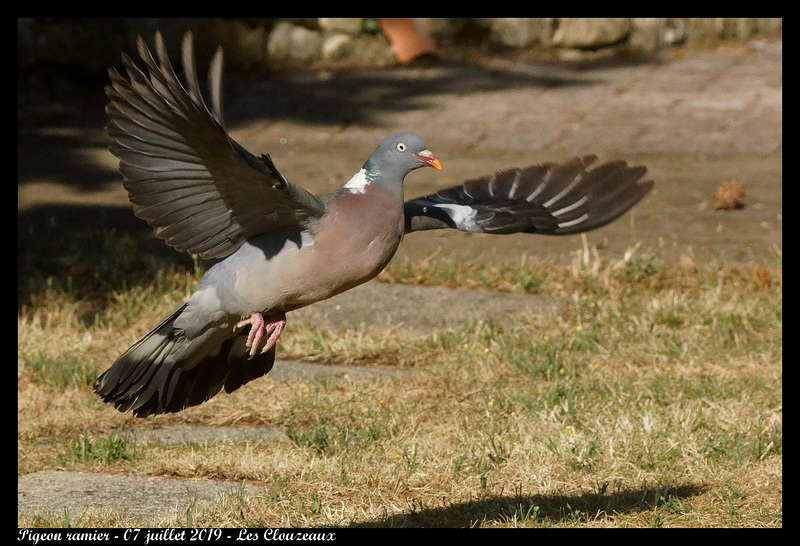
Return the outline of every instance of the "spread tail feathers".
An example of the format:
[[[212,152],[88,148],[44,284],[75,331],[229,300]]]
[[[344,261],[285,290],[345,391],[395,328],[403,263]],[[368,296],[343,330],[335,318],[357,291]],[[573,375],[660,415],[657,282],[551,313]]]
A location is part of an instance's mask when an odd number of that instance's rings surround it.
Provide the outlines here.
[[[247,330],[239,331],[224,341],[218,351],[201,357],[198,363],[191,367],[184,367],[188,360],[186,355],[181,361],[175,361],[174,355],[183,349],[186,342],[181,332],[172,326],[183,310],[182,306],[120,356],[114,364],[95,381],[94,390],[105,402],[113,403],[119,411],[132,411],[137,417],[181,411],[187,407],[201,404],[216,395],[223,387],[228,394],[250,381],[266,374],[271,370],[275,357],[275,348],[251,358],[246,347]]]

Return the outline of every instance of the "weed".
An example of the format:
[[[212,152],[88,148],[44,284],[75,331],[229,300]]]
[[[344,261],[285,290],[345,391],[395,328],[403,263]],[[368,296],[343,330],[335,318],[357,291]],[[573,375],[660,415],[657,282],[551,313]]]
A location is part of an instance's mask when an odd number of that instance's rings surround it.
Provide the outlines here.
[[[116,429],[107,436],[97,437],[88,433],[81,433],[71,439],[67,450],[62,456],[63,461],[73,461],[85,464],[97,462],[106,466],[122,460],[131,460],[137,455],[137,449],[130,432],[124,429]]]
[[[22,354],[22,360],[25,366],[29,368],[32,378],[38,383],[59,388],[75,388],[89,385],[93,383],[98,373],[97,366],[91,363],[87,363],[84,359],[72,354],[62,354],[55,357],[44,351]]]

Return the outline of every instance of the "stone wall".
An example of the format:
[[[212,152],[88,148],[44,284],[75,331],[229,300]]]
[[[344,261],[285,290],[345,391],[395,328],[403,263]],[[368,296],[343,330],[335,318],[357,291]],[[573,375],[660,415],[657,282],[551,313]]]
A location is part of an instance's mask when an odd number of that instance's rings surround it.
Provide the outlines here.
[[[358,18],[250,19],[54,19],[20,18],[18,22],[18,72],[33,71],[46,67],[62,67],[83,73],[105,73],[106,67],[118,64],[120,51],[134,52],[136,35],[142,34],[150,43],[156,28],[164,34],[169,49],[174,53],[186,28],[194,31],[198,58],[204,63],[219,43],[226,49],[226,67],[236,70],[254,69],[266,66],[317,66],[351,64],[383,66],[393,64],[394,56],[376,20]],[[729,40],[748,40],[755,36],[774,37],[782,33],[782,20],[778,18],[602,18],[590,19],[568,18],[483,18],[423,19],[418,22],[441,48],[443,56],[454,55],[468,45],[485,52],[541,51],[569,58],[605,51],[625,51],[647,54],[671,47]]]

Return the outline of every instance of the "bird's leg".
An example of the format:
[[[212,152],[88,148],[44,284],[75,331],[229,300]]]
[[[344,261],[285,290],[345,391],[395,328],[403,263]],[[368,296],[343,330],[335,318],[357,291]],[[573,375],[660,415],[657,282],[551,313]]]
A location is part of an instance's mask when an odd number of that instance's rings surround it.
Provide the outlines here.
[[[264,331],[270,335],[261,351],[262,354],[268,351],[276,344],[278,339],[282,333],[286,324],[286,317],[284,313],[281,313],[277,315],[265,326]]]
[[[250,348],[250,357],[255,356],[258,351],[258,346],[265,335],[269,336],[265,344],[260,353],[263,354],[270,350],[276,343],[282,332],[286,324],[286,317],[285,313],[281,312],[271,316],[267,323],[260,312],[252,313],[250,317],[239,322],[235,328],[239,328],[250,325],[251,327],[246,344],[246,347]]]
[[[257,346],[263,336],[264,326],[264,321],[263,316],[259,313],[252,313],[249,319],[241,320],[236,326],[237,329],[245,326],[249,324],[251,327],[246,344],[248,348],[253,346],[255,340],[255,346]]]

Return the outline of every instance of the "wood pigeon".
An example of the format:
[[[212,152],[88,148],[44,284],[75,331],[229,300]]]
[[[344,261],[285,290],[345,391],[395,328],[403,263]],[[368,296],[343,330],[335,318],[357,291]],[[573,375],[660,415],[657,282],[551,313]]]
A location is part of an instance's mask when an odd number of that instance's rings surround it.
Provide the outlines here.
[[[123,354],[93,385],[101,399],[137,416],[175,412],[205,402],[224,388],[228,393],[269,372],[274,363],[276,343],[286,324],[286,313],[346,291],[375,277],[390,262],[406,232],[452,227],[467,232],[569,234],[583,232],[607,224],[634,206],[653,187],[652,181],[639,181],[647,170],[618,161],[587,170],[594,157],[577,158],[560,165],[550,164],[507,170],[423,197],[403,202],[403,177],[419,167],[442,167],[417,134],[402,132],[385,137],[351,180],[330,195],[314,196],[282,175],[267,154],[257,158],[232,139],[225,130],[221,105],[222,51],[219,47],[209,67],[210,110],[202,97],[194,63],[191,33],[187,33],[182,44],[183,84],[175,74],[159,32],[155,38],[156,61],[140,36],[137,50],[149,74],[144,73],[127,54],[122,56],[128,80],[111,68],[107,128],[135,214],[153,226],[156,235],[174,248],[214,260],[190,298]]]

